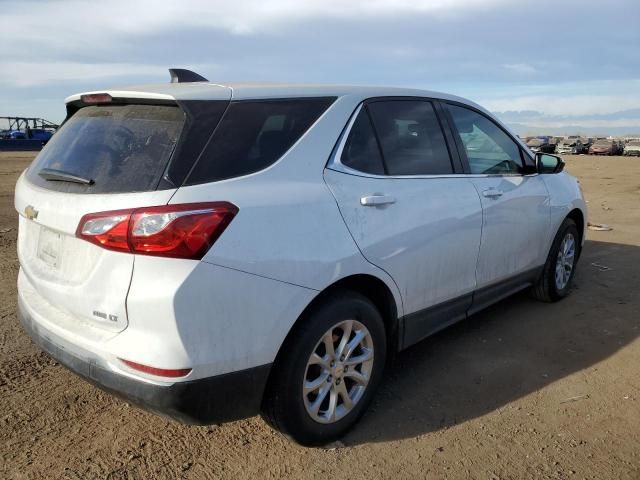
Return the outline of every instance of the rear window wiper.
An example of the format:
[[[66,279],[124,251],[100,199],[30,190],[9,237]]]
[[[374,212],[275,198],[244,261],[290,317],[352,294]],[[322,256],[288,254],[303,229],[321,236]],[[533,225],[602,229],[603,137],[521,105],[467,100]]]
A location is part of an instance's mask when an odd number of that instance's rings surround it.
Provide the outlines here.
[[[86,178],[64,171],[56,169],[46,168],[42,168],[38,173],[39,176],[46,180],[51,181],[60,181],[76,183],[87,185],[91,185],[95,183],[93,179]]]

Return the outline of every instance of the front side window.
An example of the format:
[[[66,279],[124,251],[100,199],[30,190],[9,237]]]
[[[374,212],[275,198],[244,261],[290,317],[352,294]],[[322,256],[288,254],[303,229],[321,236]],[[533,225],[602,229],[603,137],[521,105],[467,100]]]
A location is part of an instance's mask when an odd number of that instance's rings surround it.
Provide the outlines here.
[[[520,148],[500,127],[486,117],[470,109],[454,105],[447,105],[465,149],[469,164],[471,174],[523,174],[523,167]]]
[[[374,127],[379,139],[384,161],[389,175],[428,175],[449,174],[453,173],[451,160],[441,127],[431,102],[415,100],[392,100],[388,101],[376,101],[367,105]]]

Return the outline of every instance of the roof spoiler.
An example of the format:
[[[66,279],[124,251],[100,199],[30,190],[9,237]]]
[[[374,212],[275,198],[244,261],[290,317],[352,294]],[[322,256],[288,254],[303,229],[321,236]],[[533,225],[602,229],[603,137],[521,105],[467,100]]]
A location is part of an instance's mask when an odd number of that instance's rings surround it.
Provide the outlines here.
[[[202,82],[208,82],[208,80],[200,75],[190,70],[184,69],[178,69],[170,68],[169,71],[171,78],[171,83],[179,83]]]

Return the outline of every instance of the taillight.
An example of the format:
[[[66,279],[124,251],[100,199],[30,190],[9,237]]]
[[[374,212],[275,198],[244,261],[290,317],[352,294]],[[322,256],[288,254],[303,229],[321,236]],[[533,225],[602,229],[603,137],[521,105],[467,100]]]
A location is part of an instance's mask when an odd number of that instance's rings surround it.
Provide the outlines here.
[[[192,259],[200,259],[209,249],[226,228],[238,211],[236,206],[227,202],[211,202],[174,205],[168,205],[94,213],[83,216],[76,231],[76,236],[107,249],[139,254]]]
[[[108,249],[129,252],[130,250],[128,242],[128,228],[131,214],[133,210],[119,210],[114,211],[83,215],[75,235],[84,239]]]

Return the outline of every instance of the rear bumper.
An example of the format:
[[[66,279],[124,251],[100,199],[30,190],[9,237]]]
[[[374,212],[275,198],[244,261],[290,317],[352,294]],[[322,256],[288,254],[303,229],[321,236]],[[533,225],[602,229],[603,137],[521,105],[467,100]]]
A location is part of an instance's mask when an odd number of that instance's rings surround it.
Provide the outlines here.
[[[93,358],[91,353],[81,351],[76,348],[72,351],[54,334],[33,320],[19,299],[18,308],[18,315],[23,326],[35,343],[57,361],[81,377],[102,389],[147,410],[173,418],[184,423],[200,425],[225,422],[253,416],[259,412],[263,394],[272,364],[264,365],[226,374],[168,385],[156,385],[114,372],[98,364],[99,360]]]

